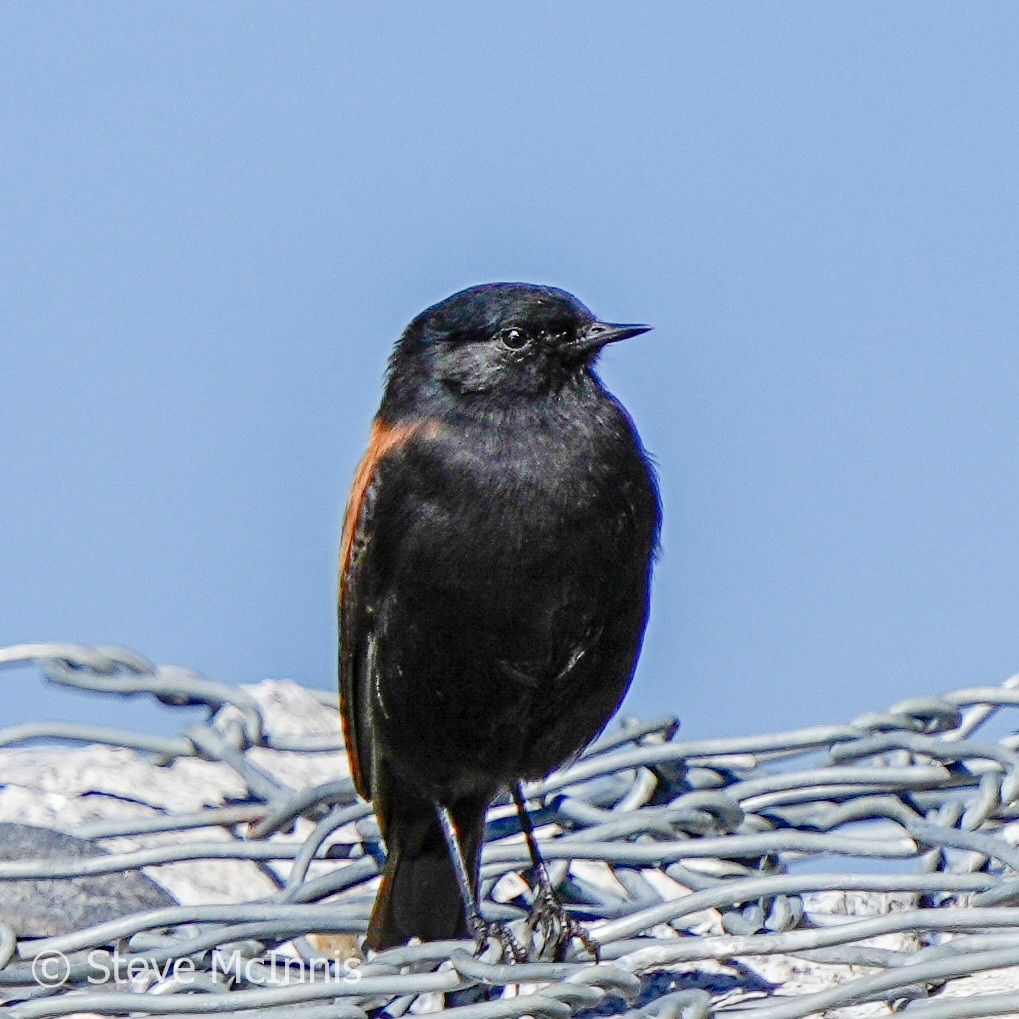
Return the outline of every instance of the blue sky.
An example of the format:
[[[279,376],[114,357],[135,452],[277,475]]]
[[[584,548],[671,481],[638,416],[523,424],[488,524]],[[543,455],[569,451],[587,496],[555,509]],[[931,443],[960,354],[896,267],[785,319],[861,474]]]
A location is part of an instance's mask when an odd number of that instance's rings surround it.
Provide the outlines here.
[[[746,732],[848,718],[907,696],[1002,680],[1019,668],[1019,105],[1019,8],[1010,3],[331,3],[151,2],[0,6],[0,324],[4,386],[0,412],[0,643],[56,639],[121,644],[230,682],[287,677],[324,687],[334,684],[334,559],[343,500],[378,400],[389,345],[416,311],[466,285],[497,279],[562,285],[607,319],[653,322],[656,331],[606,352],[602,376],[629,408],[660,467],[666,524],[645,651],[628,707],[641,715],[677,712],[690,736]],[[158,726],[142,707],[50,691],[31,670],[7,673],[5,722],[51,717]]]

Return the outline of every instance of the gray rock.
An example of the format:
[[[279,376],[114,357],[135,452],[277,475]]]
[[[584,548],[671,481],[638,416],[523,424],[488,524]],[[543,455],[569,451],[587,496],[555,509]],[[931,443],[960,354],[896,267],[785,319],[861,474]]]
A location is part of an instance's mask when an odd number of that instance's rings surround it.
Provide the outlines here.
[[[139,911],[178,904],[171,895],[138,870],[112,874],[53,879],[20,879],[0,882],[0,919],[12,927],[18,936],[38,937],[60,935]],[[50,829],[15,823],[0,823],[0,860],[43,860],[47,858],[82,858],[105,855],[105,850],[93,842]]]

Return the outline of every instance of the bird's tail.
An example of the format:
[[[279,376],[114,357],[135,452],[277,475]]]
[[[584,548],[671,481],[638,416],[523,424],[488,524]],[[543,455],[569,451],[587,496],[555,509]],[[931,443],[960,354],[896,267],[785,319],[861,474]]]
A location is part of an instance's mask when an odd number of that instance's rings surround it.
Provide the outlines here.
[[[403,789],[389,801],[390,810],[384,826],[388,856],[367,933],[367,943],[373,949],[380,950],[401,944],[414,936],[426,941],[468,936],[463,899],[434,803],[406,795]],[[477,900],[479,865],[487,801],[454,804],[451,810],[462,848],[473,895]]]

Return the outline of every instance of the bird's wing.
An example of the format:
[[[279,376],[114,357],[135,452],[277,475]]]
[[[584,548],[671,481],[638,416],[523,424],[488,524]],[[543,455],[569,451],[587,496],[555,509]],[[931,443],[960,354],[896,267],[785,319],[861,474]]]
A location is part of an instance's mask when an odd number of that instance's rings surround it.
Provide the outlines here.
[[[356,789],[364,799],[372,797],[370,699],[373,652],[372,596],[369,565],[375,552],[377,525],[374,515],[383,481],[380,467],[386,458],[420,431],[425,422],[418,421],[394,424],[375,418],[367,449],[356,470],[343,525],[339,559],[339,691],[344,739]]]

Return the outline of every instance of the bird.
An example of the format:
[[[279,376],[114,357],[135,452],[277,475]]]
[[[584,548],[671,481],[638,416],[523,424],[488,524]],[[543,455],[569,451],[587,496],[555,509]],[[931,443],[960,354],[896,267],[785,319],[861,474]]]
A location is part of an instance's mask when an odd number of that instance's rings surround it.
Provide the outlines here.
[[[560,932],[587,940],[551,892],[527,818],[521,783],[541,779],[576,758],[607,724],[630,686],[648,620],[651,576],[659,544],[661,508],[656,471],[630,416],[599,378],[594,365],[605,345],[648,332],[650,325],[603,323],[571,293],[548,285],[489,282],[462,290],[417,314],[395,344],[366,452],[357,466],[343,523],[339,561],[339,684],[343,732],[355,790],[373,804],[387,855],[366,936],[367,946],[379,951],[418,938],[425,941],[474,936],[480,946],[492,934],[519,961],[522,948],[502,926],[483,917],[478,902],[480,856],[487,808],[501,792],[512,792],[542,882],[544,907],[559,912]]]

